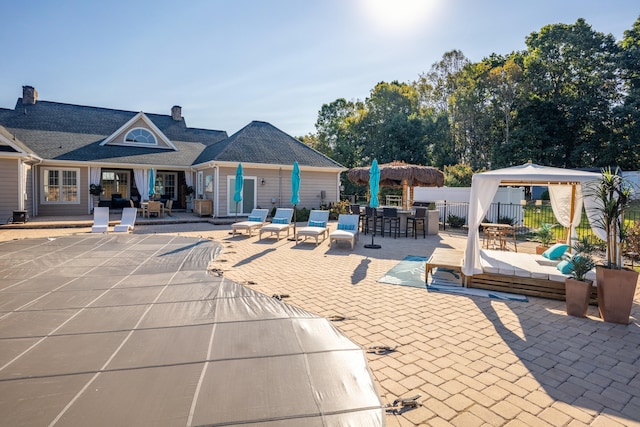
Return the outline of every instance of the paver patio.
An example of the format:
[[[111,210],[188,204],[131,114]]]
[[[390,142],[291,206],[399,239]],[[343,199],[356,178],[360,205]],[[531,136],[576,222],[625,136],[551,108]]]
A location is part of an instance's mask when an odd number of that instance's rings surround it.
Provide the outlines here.
[[[534,298],[525,303],[429,292],[424,289],[378,283],[378,279],[407,255],[427,256],[437,247],[464,250],[466,236],[445,232],[424,239],[376,238],[382,250],[364,249],[371,236],[362,236],[353,251],[346,246],[330,248],[326,242],[316,247],[313,243],[294,245],[293,241],[258,241],[257,237],[231,236],[229,226],[216,226],[206,223],[163,225],[137,225],[134,233],[172,233],[210,238],[222,244],[224,251],[209,267],[224,276],[268,295],[287,294],[285,302],[326,317],[340,316],[346,319],[334,322],[347,336],[365,348],[375,345],[398,346],[396,351],[384,355],[368,354],[369,363],[384,403],[419,393],[424,406],[387,416],[388,426],[411,426],[415,425],[492,426],[640,426],[640,290],[636,294],[631,323],[627,326],[604,323],[597,318],[597,308],[589,307],[589,318],[583,319],[566,316],[563,302]],[[38,234],[29,230],[0,230],[0,240]],[[83,233],[86,229],[40,230],[45,236],[63,232]],[[518,244],[519,250],[527,251],[527,244]]]

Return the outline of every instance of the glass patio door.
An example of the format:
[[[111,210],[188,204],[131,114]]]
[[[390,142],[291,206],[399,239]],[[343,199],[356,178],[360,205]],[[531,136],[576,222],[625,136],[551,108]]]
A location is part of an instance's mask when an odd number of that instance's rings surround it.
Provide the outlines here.
[[[257,177],[244,177],[242,196],[243,200],[237,204],[238,208],[237,215],[247,215],[254,209],[257,203],[257,193],[256,191]],[[235,186],[235,176],[227,176],[227,198],[228,204],[227,215],[232,216],[236,215],[236,203],[234,202]]]

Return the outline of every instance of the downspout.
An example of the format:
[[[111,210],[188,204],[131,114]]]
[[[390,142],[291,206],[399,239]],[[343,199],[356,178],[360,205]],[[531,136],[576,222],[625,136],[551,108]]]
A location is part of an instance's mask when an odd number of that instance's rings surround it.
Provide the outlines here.
[[[26,188],[23,188],[25,170],[24,172],[24,163],[22,159],[19,159],[18,166],[18,203],[17,210],[24,210],[24,200],[26,193]]]
[[[214,165],[214,179],[215,183],[214,188],[214,208],[213,217],[216,218],[219,216],[219,167],[216,165]]]
[[[278,199],[278,207],[281,207],[282,205],[282,167],[280,167],[279,170],[279,180]]]

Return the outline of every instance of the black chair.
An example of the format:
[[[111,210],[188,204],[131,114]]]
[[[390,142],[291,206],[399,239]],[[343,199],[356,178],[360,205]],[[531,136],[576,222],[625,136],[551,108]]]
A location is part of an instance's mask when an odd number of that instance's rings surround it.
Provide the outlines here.
[[[405,233],[405,237],[407,237],[409,232],[410,224],[411,226],[412,234],[417,240],[417,227],[421,222],[423,233],[423,238],[426,238],[426,219],[428,209],[425,207],[415,207],[415,215],[407,217],[406,224]]]
[[[371,229],[370,226],[373,227],[375,210],[372,208],[366,205],[364,215],[364,219],[361,227],[364,234],[368,234]]]
[[[382,221],[382,235],[384,238],[384,233],[386,228],[386,224],[389,224],[389,233],[391,236],[392,230],[395,238],[399,236],[400,226],[400,219],[398,215],[398,208],[383,208]]]
[[[366,214],[364,210],[362,210],[360,205],[356,204],[351,204],[350,207],[350,213],[355,215],[359,215],[359,225],[360,231],[365,232],[366,224]]]

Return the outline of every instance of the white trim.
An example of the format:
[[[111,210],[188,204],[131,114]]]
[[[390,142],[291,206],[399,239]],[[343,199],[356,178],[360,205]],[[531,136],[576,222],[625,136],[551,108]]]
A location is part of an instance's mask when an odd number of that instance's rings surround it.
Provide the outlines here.
[[[159,136],[161,141],[175,151],[179,151],[177,148],[164,134],[143,112],[138,112],[133,118],[128,121],[117,130],[105,139],[100,145],[102,146],[107,145],[129,146],[150,147],[150,144],[118,143],[114,142],[117,137],[127,131],[139,120],[141,120],[154,132]],[[158,149],[165,148],[158,145]]]
[[[235,174],[227,175],[227,205],[226,209],[228,217],[236,215],[236,213],[230,211],[231,205],[235,203],[233,200],[233,196],[235,192],[235,185],[232,189],[229,181],[234,180],[235,182]],[[254,182],[253,208],[257,207],[258,180],[257,176],[243,176],[243,183],[248,180]],[[238,212],[239,215],[246,215],[251,212]],[[243,204],[244,200],[244,184],[243,186],[243,202],[240,203]]]
[[[293,168],[293,163],[289,164],[278,164],[256,163],[250,163],[241,161],[243,168],[254,168],[266,170],[277,170],[281,169],[284,171],[291,171]],[[209,162],[191,166],[195,169],[207,169],[214,166],[225,167],[231,167],[235,169],[237,167],[238,161],[230,162],[222,161],[217,161],[213,162],[209,161]],[[299,164],[301,172],[304,170],[310,172],[316,171],[321,172],[341,172],[349,170],[343,167],[306,166]]]
[[[33,158],[37,160],[41,160],[40,157],[34,155],[26,151],[14,143],[13,141],[1,134],[0,135],[0,142],[5,144],[17,151],[16,153],[6,152],[0,152],[0,157],[29,157]]]

